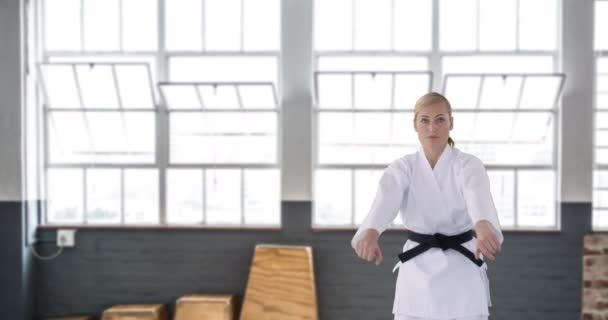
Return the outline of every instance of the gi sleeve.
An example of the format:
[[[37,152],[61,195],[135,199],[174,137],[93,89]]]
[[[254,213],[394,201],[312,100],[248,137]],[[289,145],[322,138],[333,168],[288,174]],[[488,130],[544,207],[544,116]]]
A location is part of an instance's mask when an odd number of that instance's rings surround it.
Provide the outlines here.
[[[351,241],[351,246],[355,249],[357,243],[364,235],[366,230],[370,228],[375,229],[381,235],[387,227],[394,219],[399,211],[406,190],[408,185],[408,180],[405,168],[405,163],[402,159],[398,159],[386,168],[379,182],[375,198],[369,211],[366,217],[354,236]]]
[[[463,191],[468,213],[472,220],[474,225],[479,221],[484,219],[490,222],[500,243],[503,243],[504,239],[501,229],[496,208],[491,194],[489,178],[481,160],[473,156],[465,160],[463,167]]]

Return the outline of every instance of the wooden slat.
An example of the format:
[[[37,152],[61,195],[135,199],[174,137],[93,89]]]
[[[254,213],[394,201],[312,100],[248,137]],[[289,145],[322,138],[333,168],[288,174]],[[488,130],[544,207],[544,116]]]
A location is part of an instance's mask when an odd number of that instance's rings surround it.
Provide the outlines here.
[[[168,320],[168,314],[166,306],[162,304],[135,304],[133,305],[116,305],[104,311],[102,316],[102,320]]]

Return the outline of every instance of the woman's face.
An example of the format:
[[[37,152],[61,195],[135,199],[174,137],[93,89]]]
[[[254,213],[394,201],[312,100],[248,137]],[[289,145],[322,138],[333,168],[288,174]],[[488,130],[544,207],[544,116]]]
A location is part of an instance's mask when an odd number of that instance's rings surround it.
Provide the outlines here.
[[[414,124],[415,131],[417,132],[419,140],[424,147],[431,147],[431,148],[444,146],[446,144],[449,137],[449,133],[453,127],[453,119],[450,117],[447,105],[441,101],[440,103],[432,104],[421,108],[415,117]]]

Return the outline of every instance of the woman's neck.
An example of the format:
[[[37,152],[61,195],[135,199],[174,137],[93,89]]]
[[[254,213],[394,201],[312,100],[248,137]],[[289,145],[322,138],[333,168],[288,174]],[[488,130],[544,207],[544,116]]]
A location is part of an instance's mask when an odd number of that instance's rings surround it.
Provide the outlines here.
[[[435,166],[443,151],[446,147],[447,145],[447,141],[446,143],[440,146],[435,147],[429,146],[423,146],[424,154],[433,170]]]

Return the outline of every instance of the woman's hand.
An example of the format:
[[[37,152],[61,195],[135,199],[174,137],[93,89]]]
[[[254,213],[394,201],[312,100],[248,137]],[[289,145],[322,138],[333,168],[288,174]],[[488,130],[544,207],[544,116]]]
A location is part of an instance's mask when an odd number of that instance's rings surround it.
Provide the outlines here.
[[[501,245],[496,235],[490,222],[486,220],[481,220],[476,223],[475,227],[475,231],[477,239],[477,247],[475,252],[475,256],[478,260],[480,252],[491,260],[495,260],[495,254],[501,250]]]
[[[382,261],[382,253],[380,248],[378,244],[379,233],[374,229],[365,229],[365,235],[357,242],[356,247],[356,252],[358,257],[364,260],[371,262],[375,257],[376,262],[375,263],[377,267]]]

